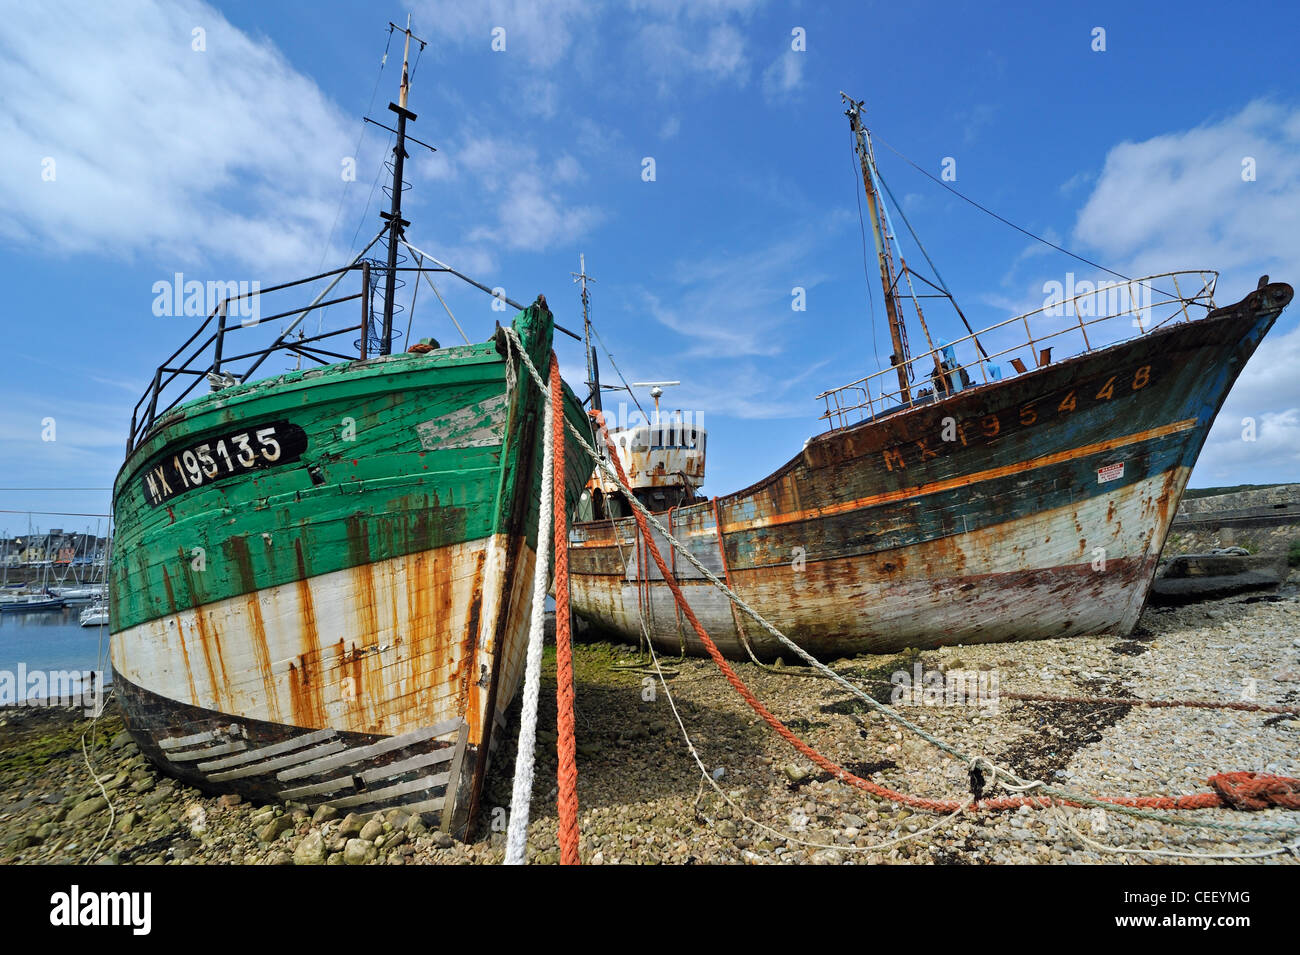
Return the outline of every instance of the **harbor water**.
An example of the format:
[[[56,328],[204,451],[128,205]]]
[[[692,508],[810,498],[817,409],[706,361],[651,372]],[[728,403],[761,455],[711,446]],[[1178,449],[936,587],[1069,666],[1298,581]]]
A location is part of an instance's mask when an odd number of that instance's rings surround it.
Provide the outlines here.
[[[105,683],[112,681],[108,659],[108,626],[81,627],[78,618],[83,606],[70,606],[56,611],[0,614],[0,695],[5,703],[18,702],[28,696],[27,687],[41,686],[37,674],[74,673],[83,674],[87,671],[101,671]],[[14,688],[14,696],[10,699],[4,683]],[[20,674],[27,676],[28,680],[18,680]],[[42,696],[39,690],[31,695]]]

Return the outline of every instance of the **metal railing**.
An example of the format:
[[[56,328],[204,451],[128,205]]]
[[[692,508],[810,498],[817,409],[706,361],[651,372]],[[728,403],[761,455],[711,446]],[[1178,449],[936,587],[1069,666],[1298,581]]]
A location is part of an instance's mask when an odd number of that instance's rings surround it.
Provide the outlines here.
[[[1193,321],[1188,306],[1214,309],[1213,293],[1219,273],[1207,270],[1170,272],[1114,283],[1099,282],[1095,287],[990,326],[951,343],[941,343],[934,349],[817,396],[826,403],[821,419],[833,430],[930,402],[941,401],[961,391],[1002,379],[1000,360],[1005,361],[1016,375],[1050,364],[1052,348],[1065,336],[1076,336],[1082,348],[1067,357],[1085,354],[1148,334],[1166,324]],[[1100,325],[1131,317],[1136,332],[1097,343]],[[897,380],[899,366],[905,369],[909,383],[906,393]],[[1173,285],[1173,293],[1156,286],[1167,281]],[[1183,286],[1197,290],[1184,295]],[[1074,321],[1060,325],[1072,315]]]
[[[370,262],[360,262],[291,282],[226,296],[217,304],[187,340],[156,368],[152,381],[133,409],[127,453],[140,443],[161,416],[186,400],[201,383],[209,380],[214,388],[249,381],[258,368],[274,353],[283,352],[323,364],[367,358],[367,338],[371,319]],[[360,322],[314,335],[291,334],[311,312],[357,300],[362,300]],[[310,303],[267,315],[260,314],[262,298],[330,278],[334,279]],[[268,346],[230,355],[226,346],[231,335],[293,317]],[[320,347],[320,343],[361,330],[356,354],[343,354]],[[352,294],[328,297],[341,280],[350,272],[360,272],[360,289]],[[230,320],[234,311],[251,312],[255,319]],[[235,368],[242,362],[249,362],[241,371]]]

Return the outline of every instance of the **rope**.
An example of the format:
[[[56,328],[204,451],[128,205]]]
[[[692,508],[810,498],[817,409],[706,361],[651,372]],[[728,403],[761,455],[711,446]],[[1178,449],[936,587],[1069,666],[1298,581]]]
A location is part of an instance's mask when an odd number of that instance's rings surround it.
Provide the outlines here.
[[[1067,703],[1072,704],[1141,706],[1155,708],[1187,708],[1236,710],[1250,712],[1264,712],[1281,714],[1300,715],[1300,707],[1233,701],[1219,701],[1168,699],[1150,699],[1119,697],[1078,697],[1004,691],[999,696],[1018,701]]]
[[[1029,237],[1090,266],[1130,282],[1137,281],[1130,277],[1073,252],[1017,225],[1009,220],[982,205],[935,176],[878,136],[873,138],[882,144],[915,169],[954,195],[995,219]],[[1145,282],[1137,282],[1138,285],[1144,286],[1168,296],[1170,294]]]
[[[550,370],[550,408],[552,421],[555,566],[556,675],[557,679],[558,835],[562,865],[580,865],[574,701],[574,683],[571,644],[567,541],[567,518],[563,392],[558,362],[552,352]]]
[[[554,455],[551,402],[545,400],[542,405],[543,468],[537,532],[536,557],[521,720],[516,758],[504,865],[526,865],[527,836],[535,763],[535,748],[544,636],[544,615],[548,584],[548,562],[551,544],[550,537],[552,518],[552,463]],[[530,359],[514,333],[510,339],[530,369],[534,370]],[[508,354],[506,364],[512,364]]]
[[[1136,697],[1071,696],[1003,690],[999,690],[999,698],[1023,702],[1044,702],[1082,705],[1169,708],[1221,709],[1249,712],[1260,712],[1300,716],[1300,707],[1281,704],[1263,704],[1241,701],[1226,701],[1183,699],[1152,699]],[[882,680],[865,681],[879,687],[893,687],[893,682]]]
[[[911,721],[889,705],[881,703],[845,679],[788,638],[739,597],[666,530],[629,489],[624,474],[621,478],[572,425],[565,423],[578,444],[610,479],[617,482],[632,507],[640,531],[645,537],[647,521],[705,577],[781,643],[857,697],[940,750],[972,767],[972,783],[984,784],[977,772],[977,761]],[[1178,797],[1122,797],[1096,798],[1072,793],[1041,783],[1031,785],[1044,794],[1041,798],[991,799],[976,804],[978,808],[997,810],[1018,808],[1022,805],[1043,808],[1053,805],[1053,796],[1060,805],[1096,807],[1168,824],[1219,830],[1262,832],[1295,832],[1295,824],[1209,822],[1150,811],[1152,807],[1182,809],[1217,808],[1225,804],[1217,793]],[[927,800],[886,789],[855,776],[818,754],[813,760],[846,783],[878,794],[889,800],[941,812],[951,811],[957,804],[955,800]],[[742,696],[749,691],[722,657],[682,597],[674,579],[665,574],[666,581],[715,662]],[[816,753],[763,708],[750,692],[747,702],[796,749]],[[984,760],[994,777],[992,781],[1012,791],[1029,786],[1009,771]],[[547,389],[529,356],[521,350],[521,356],[534,383],[543,391]],[[663,560],[651,538],[646,542],[662,569]],[[1288,784],[1300,789],[1300,780],[1283,780]],[[505,332],[517,340],[517,332],[507,327]],[[618,469],[623,472],[616,454],[611,454]]]

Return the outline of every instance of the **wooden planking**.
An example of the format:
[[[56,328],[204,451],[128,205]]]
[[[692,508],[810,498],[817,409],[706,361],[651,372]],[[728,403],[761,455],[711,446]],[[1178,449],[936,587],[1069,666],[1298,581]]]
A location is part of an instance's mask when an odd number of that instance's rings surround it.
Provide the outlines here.
[[[350,786],[354,786],[357,778],[367,783],[391,778],[400,774],[454,759],[454,747],[445,747],[436,751],[419,755],[408,759],[370,769],[359,774],[343,776],[323,782],[283,790],[280,794],[281,798],[290,799],[331,793]]]
[[[221,770],[265,759],[331,739],[338,734],[331,728],[310,733],[271,745],[251,750],[208,763],[200,763],[197,768],[202,771]]]
[[[406,813],[413,815],[420,813],[445,811],[444,808],[447,802],[446,797],[438,797],[433,799],[410,803],[405,804],[395,807]]]
[[[447,794],[445,798],[445,807],[438,807],[444,809],[440,824],[440,831],[448,832],[451,824],[455,809],[457,795],[467,745],[468,733],[468,728],[467,724],[462,724],[455,743],[453,761],[449,769],[450,782],[447,788]]]
[[[292,753],[266,762],[213,774],[209,777],[211,781],[216,782],[244,778],[250,776],[264,774],[308,760],[329,756],[346,748],[346,744],[338,740],[300,752]]]
[[[436,765],[454,759],[454,747],[445,747],[436,751],[415,756],[407,759],[382,766],[375,767],[358,774],[362,780],[368,783],[391,778],[401,774],[428,766]]]
[[[247,742],[241,740],[190,752],[177,753],[169,752],[165,753],[166,758],[174,762],[193,761],[212,756],[216,756],[243,751],[248,748]]]
[[[420,778],[386,787],[328,801],[328,805],[340,808],[362,805],[433,788],[447,783],[450,775],[445,773],[440,775]]]
[[[198,733],[182,737],[158,739],[159,748],[165,751],[183,748],[223,738],[227,738],[243,734],[243,727],[233,723],[232,726]]]
[[[352,776],[344,776],[323,782],[295,787],[283,790],[279,794],[279,798],[287,800],[304,798],[332,793],[347,787],[356,787]]]
[[[463,725],[463,720],[455,719],[397,736],[391,737],[370,745],[351,749],[339,754],[277,774],[279,781],[289,781],[351,764],[385,753],[444,735]]]

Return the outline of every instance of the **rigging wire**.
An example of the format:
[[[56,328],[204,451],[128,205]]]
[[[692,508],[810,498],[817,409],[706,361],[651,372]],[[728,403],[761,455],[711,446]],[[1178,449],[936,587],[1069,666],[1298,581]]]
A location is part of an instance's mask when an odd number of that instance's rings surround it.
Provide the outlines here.
[[[906,216],[902,206],[895,197],[877,168],[873,170],[877,179],[904,222],[913,240],[934,273],[941,287],[985,360],[989,357],[979,340],[974,329],[957,303],[955,297],[943,279],[936,266]],[[911,281],[909,276],[909,289],[911,286]]]
[[[892,152],[915,169],[954,195],[997,220],[1031,238],[1088,265],[1129,282],[1135,282],[1167,296],[1176,297],[1165,291],[1135,279],[1071,251],[1036,234],[1014,223],[967,196],[932,174],[877,135],[873,138],[882,144]]]
[[[624,387],[632,398],[643,418],[649,423],[650,419],[646,414],[635,394],[615,362],[612,354],[603,341],[593,321],[591,328],[607,358],[622,382]],[[588,315],[590,321],[590,305]]]
[[[318,271],[322,270],[329,250],[329,245],[340,218],[348,187],[350,182],[345,181],[341,192],[334,219],[323,249]],[[387,60],[393,32],[390,28],[384,52],[368,104],[363,117],[371,111]],[[359,156],[367,125],[364,118],[360,121],[360,130],[353,153],[354,158]]]
[[[854,187],[858,210],[863,253],[864,278],[867,289],[869,304],[869,313],[871,322],[873,350],[878,368],[881,364],[878,349],[875,311],[865,235],[865,225],[861,202],[861,192],[858,186],[859,171],[856,159],[856,151],[851,135],[851,165],[853,169]]]

